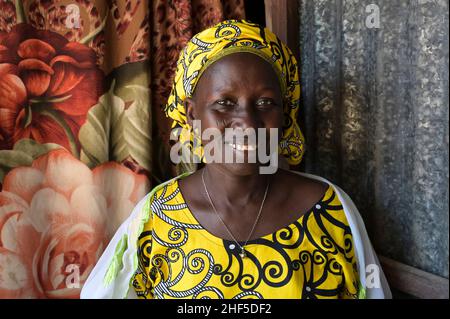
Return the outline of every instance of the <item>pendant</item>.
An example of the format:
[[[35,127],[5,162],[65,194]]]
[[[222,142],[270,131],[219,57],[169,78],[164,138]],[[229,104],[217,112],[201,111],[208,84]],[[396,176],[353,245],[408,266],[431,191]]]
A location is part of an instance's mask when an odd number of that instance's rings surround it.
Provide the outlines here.
[[[244,248],[241,248],[241,252],[239,254],[241,258],[245,258],[247,256]]]

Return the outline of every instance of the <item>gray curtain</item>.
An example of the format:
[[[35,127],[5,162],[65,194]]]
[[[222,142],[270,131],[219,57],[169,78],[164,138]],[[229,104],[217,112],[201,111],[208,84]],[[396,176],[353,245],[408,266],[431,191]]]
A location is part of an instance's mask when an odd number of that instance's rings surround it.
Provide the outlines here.
[[[432,273],[448,278],[449,243],[448,220],[448,149],[449,105],[448,76],[449,32],[448,1],[404,0],[395,1],[299,0],[302,98],[302,122],[307,144],[304,165],[306,171],[323,176],[338,184],[353,198],[365,221],[369,234],[378,253]],[[379,9],[379,27],[376,26],[376,9]]]

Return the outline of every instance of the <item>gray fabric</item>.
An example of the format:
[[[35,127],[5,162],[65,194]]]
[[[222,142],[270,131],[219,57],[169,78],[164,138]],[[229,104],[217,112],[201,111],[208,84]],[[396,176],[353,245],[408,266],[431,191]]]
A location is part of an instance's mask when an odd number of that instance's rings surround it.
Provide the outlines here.
[[[302,126],[307,145],[304,161],[304,171],[322,176],[341,186],[355,202],[364,220],[373,243],[378,253],[444,277],[448,277],[449,244],[448,221],[448,108],[448,1],[402,0],[397,1],[299,0],[300,30]],[[366,26],[366,5],[377,4],[380,10],[380,29],[371,29]]]

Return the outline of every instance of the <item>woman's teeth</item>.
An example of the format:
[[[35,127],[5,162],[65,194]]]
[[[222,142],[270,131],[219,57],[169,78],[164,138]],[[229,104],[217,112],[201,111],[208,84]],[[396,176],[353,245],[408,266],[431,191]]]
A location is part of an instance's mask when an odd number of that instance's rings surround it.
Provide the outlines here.
[[[255,151],[257,147],[255,146],[257,145],[249,145],[241,144],[229,143],[229,144],[232,148],[237,150],[240,151]]]

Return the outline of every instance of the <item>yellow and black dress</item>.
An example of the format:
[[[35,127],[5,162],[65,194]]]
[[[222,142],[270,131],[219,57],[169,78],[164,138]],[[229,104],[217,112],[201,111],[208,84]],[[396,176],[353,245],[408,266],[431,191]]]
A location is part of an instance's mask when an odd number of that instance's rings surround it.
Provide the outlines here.
[[[189,209],[175,179],[156,192],[150,200],[151,214],[139,238],[138,247],[138,267],[132,279],[132,284],[138,297],[163,299],[176,298],[304,298],[357,298],[359,282],[351,232],[341,204],[333,189],[330,185],[322,198],[305,214],[289,225],[273,233],[248,242],[246,247],[247,257],[241,258],[234,242],[216,237],[202,227]]]

